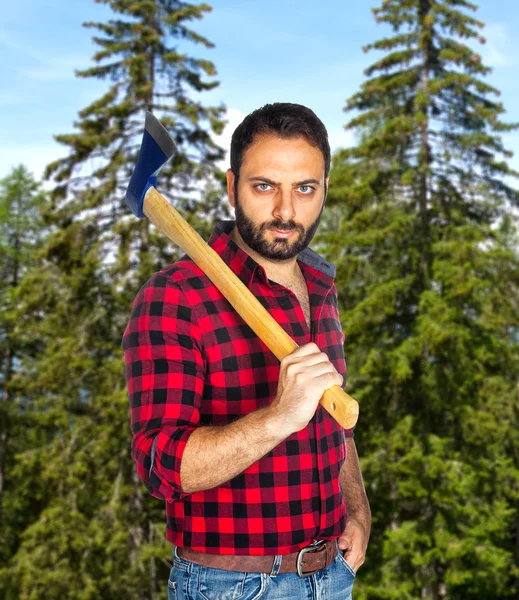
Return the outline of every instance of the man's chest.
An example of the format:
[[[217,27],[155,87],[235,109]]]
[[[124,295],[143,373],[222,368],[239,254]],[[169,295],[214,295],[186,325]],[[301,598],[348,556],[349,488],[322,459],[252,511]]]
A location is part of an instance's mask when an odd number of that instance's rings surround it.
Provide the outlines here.
[[[267,405],[275,395],[279,379],[279,361],[229,304],[223,296],[210,294],[200,307],[200,322],[204,329],[202,348],[205,369],[201,411],[203,423],[224,424],[237,417]],[[269,279],[252,283],[251,290],[275,320],[299,346],[314,341],[322,351],[327,353],[337,370],[344,376],[346,370],[343,351],[343,336],[334,294],[309,286],[306,281],[300,282],[273,281]],[[308,329],[302,323],[303,317],[307,323]]]
[[[298,300],[303,312],[309,331],[311,331],[311,315],[309,295],[306,283],[303,279],[303,282],[299,282],[291,285],[285,284],[285,286],[293,292]]]
[[[285,287],[293,292],[297,299],[302,309],[309,331],[311,331],[311,312],[308,288],[304,277],[301,272],[297,278],[290,280],[286,280],[282,278],[274,276],[273,281]]]

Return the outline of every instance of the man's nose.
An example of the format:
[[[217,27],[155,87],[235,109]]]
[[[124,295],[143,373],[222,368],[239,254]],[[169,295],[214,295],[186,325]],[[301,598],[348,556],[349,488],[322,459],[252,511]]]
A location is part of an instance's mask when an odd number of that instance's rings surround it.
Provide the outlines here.
[[[295,218],[295,207],[293,193],[291,188],[287,189],[280,188],[275,198],[276,202],[272,215],[284,221],[288,221]]]

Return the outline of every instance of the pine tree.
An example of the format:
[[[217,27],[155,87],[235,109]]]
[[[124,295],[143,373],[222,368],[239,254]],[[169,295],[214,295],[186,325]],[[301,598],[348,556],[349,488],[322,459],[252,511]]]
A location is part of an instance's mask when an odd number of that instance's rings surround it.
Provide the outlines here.
[[[143,219],[136,219],[125,205],[124,196],[142,139],[145,109],[153,111],[171,132],[179,148],[176,156],[161,173],[159,187],[204,237],[214,228],[214,219],[225,214],[217,203],[224,178],[216,166],[223,155],[210,136],[222,130],[224,106],[206,107],[193,97],[219,84],[203,80],[216,74],[212,62],[190,57],[181,45],[195,42],[209,48],[213,45],[186,25],[203,16],[211,7],[169,0],[97,0],[109,5],[117,16],[107,23],[86,23],[101,33],[94,39],[101,49],[94,57],[96,66],[77,73],[81,77],[108,78],[112,83],[105,95],[80,112],[75,133],[55,137],[69,149],[69,156],[48,166],[45,176],[52,177],[55,185],[43,214],[50,233],[39,255],[39,267],[25,279],[19,313],[24,315],[26,329],[37,332],[40,352],[23,366],[25,375],[19,382],[19,392],[32,399],[34,428],[40,443],[37,454],[20,456],[21,477],[39,465],[41,481],[48,492],[22,534],[19,545],[0,575],[0,589],[9,600],[40,596],[49,599],[150,599],[163,597],[172,547],[165,541],[165,507],[148,494],[138,477],[130,453],[129,411],[121,339],[137,289],[154,273],[183,254]]]
[[[190,57],[180,46],[180,42],[213,47],[211,42],[188,27],[190,21],[201,18],[212,8],[206,4],[192,4],[175,0],[151,0],[144,2],[129,0],[94,0],[110,7],[117,17],[106,23],[87,22],[83,25],[100,33],[92,38],[101,49],[92,57],[96,66],[77,72],[77,76],[83,78],[109,79],[113,82],[104,95],[79,112],[80,120],[73,124],[79,131],[54,138],[69,149],[69,156],[49,164],[44,177],[54,179],[53,202],[49,220],[62,228],[80,219],[97,227],[106,257],[114,255],[112,273],[119,272],[126,286],[128,273],[138,261],[143,270],[135,272],[134,286],[143,282],[151,269],[162,266],[165,259],[171,262],[180,256],[161,235],[151,229],[146,219],[129,218],[129,211],[124,202],[124,195],[138,155],[144,127],[145,109],[152,111],[170,131],[177,145],[177,153],[160,174],[160,190],[189,221],[193,221],[202,234],[212,228],[207,223],[225,214],[225,208],[215,208],[211,201],[202,202],[205,193],[209,197],[221,189],[225,177],[216,165],[225,152],[215,144],[210,133],[220,134],[224,125],[225,106],[206,107],[192,97],[219,86],[216,80],[204,81],[204,75],[214,78],[216,70],[212,61]],[[204,217],[194,217],[196,211]]]
[[[35,356],[38,350],[37,343],[32,334],[23,324],[24,315],[20,313],[19,308],[23,279],[36,267],[36,252],[43,242],[45,234],[40,212],[46,197],[39,184],[22,164],[0,181],[0,411],[0,564],[4,565],[16,550],[24,527],[31,522],[30,495],[33,507],[43,487],[38,479],[38,474],[33,471],[31,480],[32,494],[25,495],[26,483],[19,485],[16,462],[17,457],[33,448],[35,440],[31,427],[28,398],[18,392],[17,382],[23,361]]]
[[[481,79],[491,71],[465,40],[485,41],[479,32],[484,26],[470,14],[477,6],[464,0],[386,0],[373,11],[377,21],[391,26],[394,34],[364,48],[386,53],[365,71],[367,79],[344,108],[356,113],[346,127],[359,133],[358,144],[334,155],[325,232],[321,237],[337,267],[337,283],[345,332],[350,394],[359,399],[361,411],[356,436],[374,519],[368,558],[358,577],[357,599],[511,599],[519,596],[517,531],[518,513],[517,376],[519,364],[519,267],[517,221],[510,209],[519,205],[519,192],[507,182],[519,175],[505,161],[511,157],[499,136],[519,126],[502,122],[503,106],[491,97],[500,93]]]

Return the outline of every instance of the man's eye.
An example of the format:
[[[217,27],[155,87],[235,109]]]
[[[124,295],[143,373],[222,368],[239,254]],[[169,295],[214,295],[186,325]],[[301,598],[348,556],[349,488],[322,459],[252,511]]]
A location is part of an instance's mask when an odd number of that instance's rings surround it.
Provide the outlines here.
[[[267,191],[266,187],[267,188],[268,188],[272,187],[268,184],[264,183],[260,184],[259,183],[256,187],[260,189],[262,191]],[[263,186],[265,187],[262,187]]]
[[[299,188],[303,194],[311,194],[314,189],[312,186],[304,185]]]

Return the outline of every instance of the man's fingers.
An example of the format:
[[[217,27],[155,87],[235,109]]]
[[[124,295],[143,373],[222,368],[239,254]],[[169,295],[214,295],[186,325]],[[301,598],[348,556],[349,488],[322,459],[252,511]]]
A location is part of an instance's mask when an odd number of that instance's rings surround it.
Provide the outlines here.
[[[361,554],[352,550],[344,553],[344,558],[349,565],[351,566],[356,574],[358,570],[362,565],[364,560]]]
[[[352,547],[352,540],[350,537],[342,536],[338,538],[338,545],[341,550],[347,550],[349,551]]]
[[[362,550],[357,547],[353,542],[353,540],[349,540],[349,545],[345,550],[343,556],[347,563],[351,566],[355,573],[357,573],[357,571],[364,562],[365,555]]]
[[[355,572],[363,565],[365,558],[365,549],[363,529],[353,520],[349,520],[343,532],[338,539],[338,545],[341,550],[344,550],[343,556],[345,560]]]
[[[314,342],[310,342],[300,346],[293,350],[292,355],[295,356],[303,356],[315,353],[320,351],[319,347]]]

